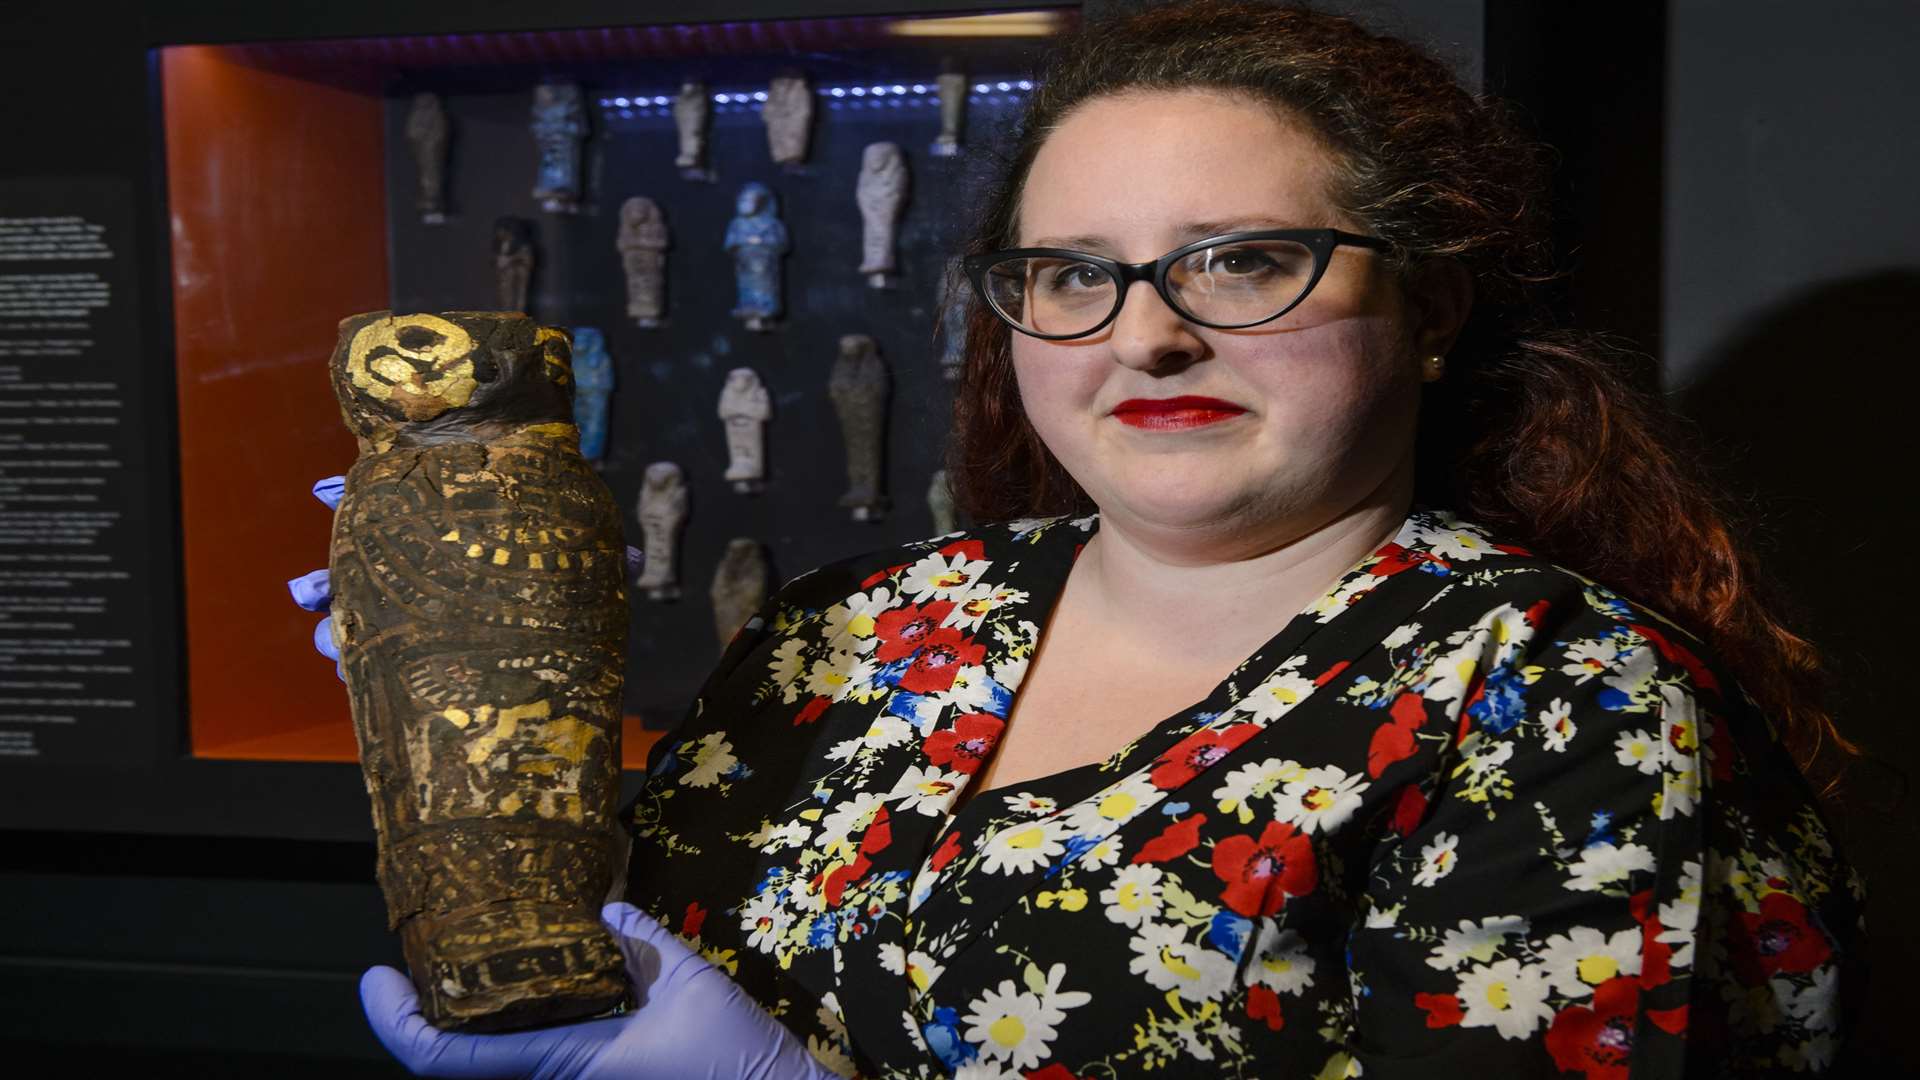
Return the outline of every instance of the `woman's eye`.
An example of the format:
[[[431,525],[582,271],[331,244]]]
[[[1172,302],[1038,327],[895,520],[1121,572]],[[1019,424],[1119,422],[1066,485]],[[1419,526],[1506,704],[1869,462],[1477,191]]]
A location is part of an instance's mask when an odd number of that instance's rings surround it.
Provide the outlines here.
[[[1059,291],[1083,290],[1100,288],[1104,285],[1105,275],[1101,270],[1089,264],[1070,264],[1057,268],[1048,275],[1047,283],[1049,288]]]
[[[1259,273],[1276,268],[1274,260],[1267,253],[1254,249],[1228,249],[1214,252],[1209,262],[1212,272],[1230,275],[1247,275]]]

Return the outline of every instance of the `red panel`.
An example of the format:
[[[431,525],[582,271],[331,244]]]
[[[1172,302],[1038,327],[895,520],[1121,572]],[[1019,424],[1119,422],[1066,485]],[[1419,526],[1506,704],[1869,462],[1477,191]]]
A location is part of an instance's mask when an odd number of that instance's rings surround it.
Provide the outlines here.
[[[284,580],[325,564],[331,515],[307,493],[314,479],[344,471],[355,456],[325,374],[339,318],[386,306],[388,294],[381,99],[234,63],[222,47],[164,49],[161,64],[173,258],[191,748],[199,756],[353,761],[357,758],[347,703],[331,666],[311,648],[310,631],[317,618],[291,606]]]

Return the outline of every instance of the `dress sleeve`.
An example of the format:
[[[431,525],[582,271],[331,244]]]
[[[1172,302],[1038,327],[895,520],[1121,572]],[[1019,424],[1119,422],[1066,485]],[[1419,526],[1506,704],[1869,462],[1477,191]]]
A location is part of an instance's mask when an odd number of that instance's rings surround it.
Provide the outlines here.
[[[1406,795],[1375,849],[1350,942],[1354,1054],[1367,1079],[1440,1075],[1581,1076],[1591,1080],[1822,1072],[1838,1050],[1839,980],[1857,922],[1858,884],[1839,862],[1807,786],[1739,689],[1700,658],[1700,646],[1675,627],[1591,585],[1568,601],[1507,607],[1510,649],[1483,648],[1458,697],[1460,724],[1429,775]],[[1441,659],[1434,682],[1457,674],[1457,655]],[[1527,625],[1537,614],[1558,608],[1542,627]]]

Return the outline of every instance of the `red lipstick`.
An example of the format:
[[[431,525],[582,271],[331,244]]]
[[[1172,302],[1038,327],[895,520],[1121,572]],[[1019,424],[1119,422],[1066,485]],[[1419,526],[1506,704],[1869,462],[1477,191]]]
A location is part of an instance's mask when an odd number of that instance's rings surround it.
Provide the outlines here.
[[[1224,400],[1198,396],[1181,396],[1165,399],[1129,399],[1118,404],[1113,411],[1115,418],[1131,426],[1154,430],[1173,430],[1193,428],[1223,421],[1244,413],[1245,409]]]

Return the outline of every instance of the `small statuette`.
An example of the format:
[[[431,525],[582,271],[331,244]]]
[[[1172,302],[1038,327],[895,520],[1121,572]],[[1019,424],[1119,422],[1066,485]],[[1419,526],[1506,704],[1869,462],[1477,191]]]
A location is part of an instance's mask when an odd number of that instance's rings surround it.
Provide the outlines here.
[[[776,163],[794,170],[804,163],[808,153],[813,107],[813,94],[804,74],[784,73],[771,79],[762,112],[772,159]]]
[[[532,222],[522,218],[504,216],[496,219],[494,230],[494,253],[500,310],[525,313],[528,309],[529,286],[535,263]]]
[[[856,197],[863,223],[863,256],[860,272],[867,275],[869,287],[880,288],[887,286],[889,274],[896,267],[894,247],[896,226],[906,199],[909,181],[905,158],[898,145],[891,142],[878,142],[866,146],[856,190]]]
[[[672,462],[657,462],[649,465],[645,471],[637,508],[643,538],[644,564],[636,586],[644,590],[648,599],[659,601],[677,600],[682,593],[677,583],[677,546],[680,532],[688,515],[688,493],[680,467]]]
[[[956,531],[955,505],[953,494],[948,484],[946,469],[933,472],[927,492],[927,503],[932,516],[936,535],[944,535]]]
[[[581,191],[582,165],[582,146],[588,130],[580,85],[569,83],[543,83],[535,87],[531,130],[539,152],[537,179],[531,194],[546,212],[567,213],[578,209]]]
[[[656,204],[646,197],[634,196],[622,203],[616,245],[621,255],[628,293],[627,313],[642,329],[661,326],[664,313],[665,251],[669,242],[669,233]]]
[[[773,192],[760,182],[749,182],[741,187],[736,204],[737,216],[730,221],[723,246],[734,259],[738,300],[731,314],[743,320],[747,329],[755,331],[769,330],[773,321],[781,312],[781,259],[789,248],[788,232],[775,211]]]
[[[484,1033],[601,1015],[630,995],[621,951],[598,917],[625,842],[619,837],[621,701],[629,621],[619,509],[603,481],[582,461],[568,423],[568,335],[517,314],[488,312],[394,313],[380,311],[343,319],[328,370],[341,415],[359,447],[333,521],[331,622],[376,830],[376,873],[426,1021],[443,1030]]]
[[[716,629],[721,647],[726,648],[738,631],[767,600],[770,570],[762,545],[752,539],[737,538],[730,541],[717,569],[710,590]]]
[[[671,109],[678,134],[678,154],[674,162],[685,179],[710,181],[715,177],[706,164],[707,134],[712,102],[706,84],[695,79],[683,83]]]
[[[941,131],[929,151],[935,156],[954,156],[958,151],[969,87],[967,77],[963,72],[948,70],[937,76]]]
[[[758,493],[764,489],[764,426],[770,417],[770,399],[763,382],[751,368],[740,367],[730,370],[719,399],[718,415],[724,423],[729,454],[729,465],[724,475],[737,493]]]
[[[416,205],[424,224],[440,224],[446,221],[445,191],[449,136],[449,123],[442,99],[432,92],[421,92],[414,96],[407,120],[406,135],[416,166],[418,183]]]
[[[940,362],[943,376],[948,382],[959,381],[964,368],[970,288],[961,257],[949,258],[943,277],[939,305],[939,334],[941,341]]]
[[[851,510],[854,521],[877,521],[883,517],[889,502],[882,492],[883,460],[887,399],[890,387],[889,374],[873,339],[864,333],[842,336],[838,356],[829,375],[829,393],[842,429],[850,487],[838,503]]]
[[[608,419],[609,398],[614,387],[614,370],[601,330],[593,327],[578,327],[573,330],[573,410],[575,424],[579,431],[581,455],[596,466],[604,459],[609,430]]]

